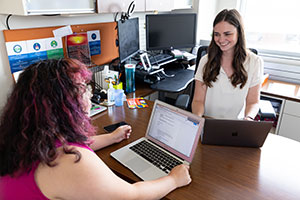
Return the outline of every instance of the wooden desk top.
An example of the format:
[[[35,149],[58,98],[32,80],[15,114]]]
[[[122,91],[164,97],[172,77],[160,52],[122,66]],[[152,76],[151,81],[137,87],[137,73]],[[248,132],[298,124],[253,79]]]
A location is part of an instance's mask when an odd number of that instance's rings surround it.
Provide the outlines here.
[[[300,102],[300,85],[273,80],[268,80],[263,86],[261,89],[261,94],[263,94],[280,98],[291,100],[295,101]]]
[[[145,97],[155,92],[153,89],[151,89],[149,84],[141,82],[136,82],[136,91],[128,94],[127,95],[126,94],[127,98],[132,98]]]
[[[166,196],[166,199],[198,199],[260,199],[267,199],[271,200],[278,199],[300,199],[300,156],[298,155],[300,151],[300,143],[277,135],[269,134],[263,147],[259,149],[255,148],[223,147],[225,146],[202,145],[200,142],[190,169],[192,180],[190,185],[177,189]],[[113,151],[141,137],[145,134],[149,118],[152,110],[153,102],[147,101],[150,107],[138,109],[128,109],[126,105],[123,107],[111,107],[103,113],[93,117],[93,124],[99,126],[99,133],[104,132],[102,127],[123,120],[132,125],[133,131],[130,139],[108,147],[96,152],[101,159],[117,174],[130,182],[135,182],[141,180],[129,170],[120,164],[108,154]]]

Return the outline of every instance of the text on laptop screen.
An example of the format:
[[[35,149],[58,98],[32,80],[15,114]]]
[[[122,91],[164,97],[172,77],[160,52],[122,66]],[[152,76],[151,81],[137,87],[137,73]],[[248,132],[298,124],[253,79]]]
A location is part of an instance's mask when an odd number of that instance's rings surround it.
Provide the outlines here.
[[[189,157],[192,151],[193,145],[196,138],[198,129],[200,124],[200,122],[192,119],[184,115],[165,107],[161,106],[162,105],[157,105],[154,111],[154,115],[152,121],[148,134],[148,135],[157,140],[186,156]]]

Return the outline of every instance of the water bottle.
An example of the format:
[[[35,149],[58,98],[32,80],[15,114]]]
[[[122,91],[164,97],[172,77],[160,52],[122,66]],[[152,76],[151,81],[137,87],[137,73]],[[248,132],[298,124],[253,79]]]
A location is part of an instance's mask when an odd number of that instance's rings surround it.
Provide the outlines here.
[[[126,89],[125,87],[126,93],[130,93],[135,91],[135,65],[133,64],[126,64],[125,67],[125,71],[126,85]]]
[[[113,103],[114,105],[115,99],[114,97],[115,89],[113,88],[112,79],[110,79],[109,88],[107,94],[107,98],[108,104],[112,105]]]

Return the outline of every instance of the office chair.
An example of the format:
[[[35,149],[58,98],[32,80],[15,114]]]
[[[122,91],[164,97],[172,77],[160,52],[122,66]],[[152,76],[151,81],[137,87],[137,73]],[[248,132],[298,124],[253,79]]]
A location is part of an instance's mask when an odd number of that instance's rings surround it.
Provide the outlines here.
[[[195,80],[193,80],[191,84],[191,95],[186,94],[182,94],[178,96],[175,102],[175,106],[188,111],[191,111],[191,105],[193,98],[194,94]],[[203,56],[207,54],[207,52],[208,46],[200,46],[198,49],[197,53],[195,69],[194,74],[194,76],[197,71],[197,70],[200,60]]]
[[[184,109],[188,111],[192,111],[191,108],[191,106],[194,94],[195,84],[195,80],[193,80],[191,87],[191,96],[190,96],[187,94],[182,94],[178,96],[175,102],[175,106]],[[203,56],[207,54],[208,46],[200,46],[197,52],[196,64],[194,74],[198,71],[197,70],[200,60]],[[277,115],[273,114],[270,117],[270,113],[263,113],[262,111],[261,104],[260,107],[259,114],[260,118],[269,118],[273,119],[277,117],[275,116]],[[258,54],[258,51],[256,50],[257,49],[249,48],[249,50],[256,54]],[[271,113],[275,113],[275,110],[274,112]]]

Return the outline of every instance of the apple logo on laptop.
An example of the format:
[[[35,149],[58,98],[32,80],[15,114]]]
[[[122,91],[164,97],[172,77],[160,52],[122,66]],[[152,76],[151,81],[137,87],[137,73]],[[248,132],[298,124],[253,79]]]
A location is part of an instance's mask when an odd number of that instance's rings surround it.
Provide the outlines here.
[[[238,132],[236,131],[234,132],[232,132],[232,136],[238,136]]]

